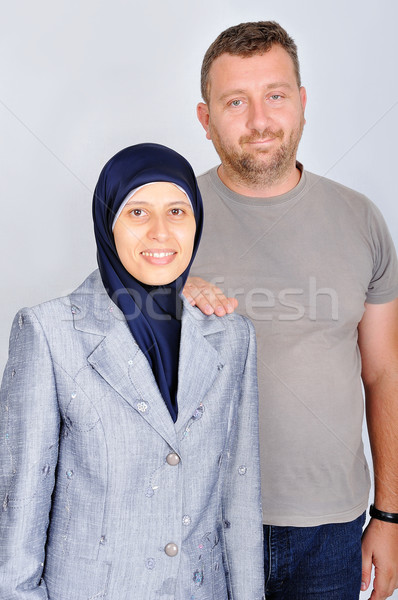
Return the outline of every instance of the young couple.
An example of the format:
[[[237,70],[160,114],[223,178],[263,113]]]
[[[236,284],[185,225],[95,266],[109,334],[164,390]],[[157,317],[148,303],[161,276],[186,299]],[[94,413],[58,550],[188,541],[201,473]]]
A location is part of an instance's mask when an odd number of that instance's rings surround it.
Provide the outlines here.
[[[394,248],[381,215],[368,200],[351,190],[305,171],[295,159],[304,124],[305,90],[301,85],[296,45],[276,22],[245,23],[223,32],[208,49],[202,66],[202,96],[197,113],[222,162],[198,181],[206,206],[206,225],[193,270],[210,281],[223,277],[225,290],[244,288],[243,312],[255,312],[259,354],[262,511],[260,504],[255,338],[251,322],[233,313],[234,301],[197,277],[187,281],[184,300],[181,294],[198,247],[203,223],[202,198],[190,165],[173,150],[154,144],[140,144],[118,152],[104,167],[94,193],[93,212],[99,267],[72,295],[20,311],[14,322],[1,395],[1,471],[0,593],[6,600],[228,600],[260,600],[264,596],[273,600],[354,600],[369,585],[372,560],[377,568],[372,600],[384,600],[398,584],[398,491],[395,487],[398,451],[395,424],[398,420],[393,391],[398,362],[397,323],[398,268]],[[373,517],[363,537],[361,571],[361,534],[370,483],[361,441],[362,406],[360,376],[365,386],[369,430],[377,479]],[[335,290],[339,308],[337,320],[329,301],[310,306],[326,288]],[[262,287],[272,289],[278,301],[256,304],[253,293]],[[288,289],[303,290],[304,315],[296,319],[300,307],[285,295]]]

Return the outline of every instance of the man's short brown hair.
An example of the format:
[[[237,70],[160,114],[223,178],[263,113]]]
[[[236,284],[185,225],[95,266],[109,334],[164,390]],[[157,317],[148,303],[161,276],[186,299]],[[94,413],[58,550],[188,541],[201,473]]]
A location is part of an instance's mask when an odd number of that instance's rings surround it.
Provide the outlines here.
[[[296,76],[298,86],[301,87],[300,69],[297,51],[297,47],[294,41],[282,27],[276,21],[261,21],[257,22],[249,22],[230,27],[221,33],[209,47],[204,57],[201,72],[201,92],[204,101],[208,104],[209,100],[209,73],[211,65],[216,58],[225,53],[245,57],[258,54],[263,54],[270,50],[272,46],[277,44],[284,48],[292,59]]]

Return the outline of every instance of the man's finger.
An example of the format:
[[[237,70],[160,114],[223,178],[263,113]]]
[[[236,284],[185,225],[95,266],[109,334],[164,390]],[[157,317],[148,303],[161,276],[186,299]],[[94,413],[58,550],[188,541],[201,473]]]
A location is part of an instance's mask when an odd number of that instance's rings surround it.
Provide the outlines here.
[[[372,555],[366,552],[364,546],[362,546],[362,570],[361,587],[361,591],[366,591],[370,584],[371,579],[372,561]]]
[[[184,288],[183,293],[190,303],[197,306],[203,313],[209,315],[214,313],[218,316],[222,316],[234,312],[239,302],[234,298],[227,298],[217,286],[214,286],[200,278],[194,277],[188,279],[187,283]]]
[[[393,580],[392,572],[388,570],[382,571],[376,567],[375,570],[375,576],[373,582],[373,590],[371,596],[370,595],[371,600],[385,600],[393,594],[395,587]]]
[[[195,304],[201,312],[207,315],[210,315],[214,313],[214,309],[207,299],[207,297],[200,293],[195,295],[194,296],[194,302]]]

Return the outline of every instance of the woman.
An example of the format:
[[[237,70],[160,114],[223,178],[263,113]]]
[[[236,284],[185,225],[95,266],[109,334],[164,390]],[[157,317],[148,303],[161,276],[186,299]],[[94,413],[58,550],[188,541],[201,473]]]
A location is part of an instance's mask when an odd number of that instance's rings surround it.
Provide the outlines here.
[[[236,314],[220,318],[207,318],[179,296],[199,244],[203,217],[201,200],[191,166],[173,150],[154,144],[142,144],[122,150],[105,165],[94,193],[93,210],[99,269],[69,296],[20,311],[12,327],[9,358],[1,390],[1,464],[0,597],[9,600],[91,600],[103,598],[114,600],[254,600],[262,598],[262,532],[259,492],[254,332],[249,322]]]

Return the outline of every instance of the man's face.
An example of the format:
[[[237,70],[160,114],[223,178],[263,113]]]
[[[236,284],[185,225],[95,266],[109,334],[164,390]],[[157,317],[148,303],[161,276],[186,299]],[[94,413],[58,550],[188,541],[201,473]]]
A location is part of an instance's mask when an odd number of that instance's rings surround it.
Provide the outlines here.
[[[209,104],[198,104],[198,116],[222,161],[224,171],[231,179],[253,187],[273,184],[286,180],[295,168],[296,153],[303,129],[306,98],[305,89],[298,87],[292,60],[286,51],[279,45],[275,45],[265,54],[246,57],[223,54],[212,62],[209,75]]]

